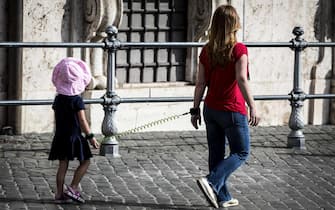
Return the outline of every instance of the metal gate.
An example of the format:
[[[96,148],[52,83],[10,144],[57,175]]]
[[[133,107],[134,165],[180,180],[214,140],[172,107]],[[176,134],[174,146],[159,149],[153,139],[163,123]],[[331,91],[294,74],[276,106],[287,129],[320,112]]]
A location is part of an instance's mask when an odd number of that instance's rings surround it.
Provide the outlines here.
[[[124,12],[121,25],[119,28],[118,39],[130,42],[182,42],[186,41],[187,31],[187,0],[123,0]],[[116,74],[119,83],[141,83],[185,81],[185,76],[186,48],[141,48],[139,49],[130,49],[117,51],[116,56],[117,61]]]

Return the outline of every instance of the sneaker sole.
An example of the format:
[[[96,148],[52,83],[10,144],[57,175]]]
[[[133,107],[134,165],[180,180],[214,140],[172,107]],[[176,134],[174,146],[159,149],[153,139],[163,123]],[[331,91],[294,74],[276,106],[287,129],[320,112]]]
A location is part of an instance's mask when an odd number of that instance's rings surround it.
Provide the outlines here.
[[[225,207],[230,207],[239,205],[239,201],[237,199],[233,199],[229,201],[227,201],[225,202],[220,205],[222,207],[227,208]]]
[[[205,184],[204,184],[202,179],[198,179],[197,182],[198,185],[201,190],[205,196],[207,200],[210,204],[212,204],[213,207],[218,208],[219,208],[219,207],[216,200],[213,200],[207,191],[206,188]]]

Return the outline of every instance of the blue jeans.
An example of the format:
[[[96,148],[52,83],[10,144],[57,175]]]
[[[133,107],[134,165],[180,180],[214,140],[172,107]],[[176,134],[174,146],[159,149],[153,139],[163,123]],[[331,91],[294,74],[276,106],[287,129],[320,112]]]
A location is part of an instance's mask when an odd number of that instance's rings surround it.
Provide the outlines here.
[[[209,153],[209,173],[207,176],[208,182],[210,183],[217,195],[218,201],[227,201],[232,198],[227,188],[226,182],[228,178],[241,164],[245,162],[248,156],[250,148],[250,140],[247,116],[241,114],[236,112],[222,111],[213,110],[213,109],[208,108],[205,104],[203,113],[206,126],[207,137]],[[230,152],[229,156],[225,158],[226,142],[228,140]]]

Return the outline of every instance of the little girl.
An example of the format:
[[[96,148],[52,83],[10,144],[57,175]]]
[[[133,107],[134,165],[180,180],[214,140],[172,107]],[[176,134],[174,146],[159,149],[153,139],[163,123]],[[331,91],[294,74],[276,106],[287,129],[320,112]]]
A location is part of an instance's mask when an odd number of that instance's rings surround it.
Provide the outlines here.
[[[88,66],[81,60],[73,58],[64,58],[55,66],[52,77],[52,81],[58,94],[56,96],[52,107],[55,113],[55,118],[56,128],[48,160],[59,160],[59,165],[56,177],[57,190],[55,196],[55,202],[60,203],[66,202],[70,198],[75,201],[83,203],[85,202],[78,190],[78,186],[82,178],[88,169],[92,155],[88,142],[96,149],[100,146],[91,131],[85,116],[84,109],[85,109],[83,101],[80,95],[91,81],[91,75]],[[70,160],[76,159],[79,160],[80,164],[74,173],[71,184],[67,186],[65,190],[63,189],[65,177]],[[84,133],[85,137],[81,134]]]

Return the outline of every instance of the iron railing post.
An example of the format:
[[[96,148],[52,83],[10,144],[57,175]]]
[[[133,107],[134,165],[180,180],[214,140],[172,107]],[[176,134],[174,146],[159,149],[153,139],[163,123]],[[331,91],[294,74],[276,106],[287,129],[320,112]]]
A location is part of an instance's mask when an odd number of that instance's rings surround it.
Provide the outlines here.
[[[107,68],[107,83],[106,94],[103,96],[104,100],[103,105],[104,113],[104,117],[102,125],[102,134],[105,136],[101,144],[100,149],[100,155],[107,156],[115,157],[119,157],[119,147],[118,142],[115,137],[115,135],[118,131],[116,123],[116,119],[115,116],[118,104],[121,102],[120,97],[116,94],[115,89],[115,77],[116,59],[115,57],[116,51],[120,46],[120,42],[116,39],[118,31],[115,26],[110,26],[106,28],[107,37],[105,40],[105,47],[107,50],[108,55]]]
[[[289,121],[289,126],[291,130],[288,136],[287,145],[290,148],[305,149],[305,138],[303,132],[304,124],[303,107],[306,94],[303,91],[301,85],[302,78],[301,72],[300,57],[301,51],[303,51],[307,45],[307,42],[301,37],[304,33],[303,28],[299,27],[295,27],[293,30],[293,34],[297,37],[291,40],[292,46],[292,50],[294,50],[294,72],[293,85],[293,89],[290,94],[291,115]]]

